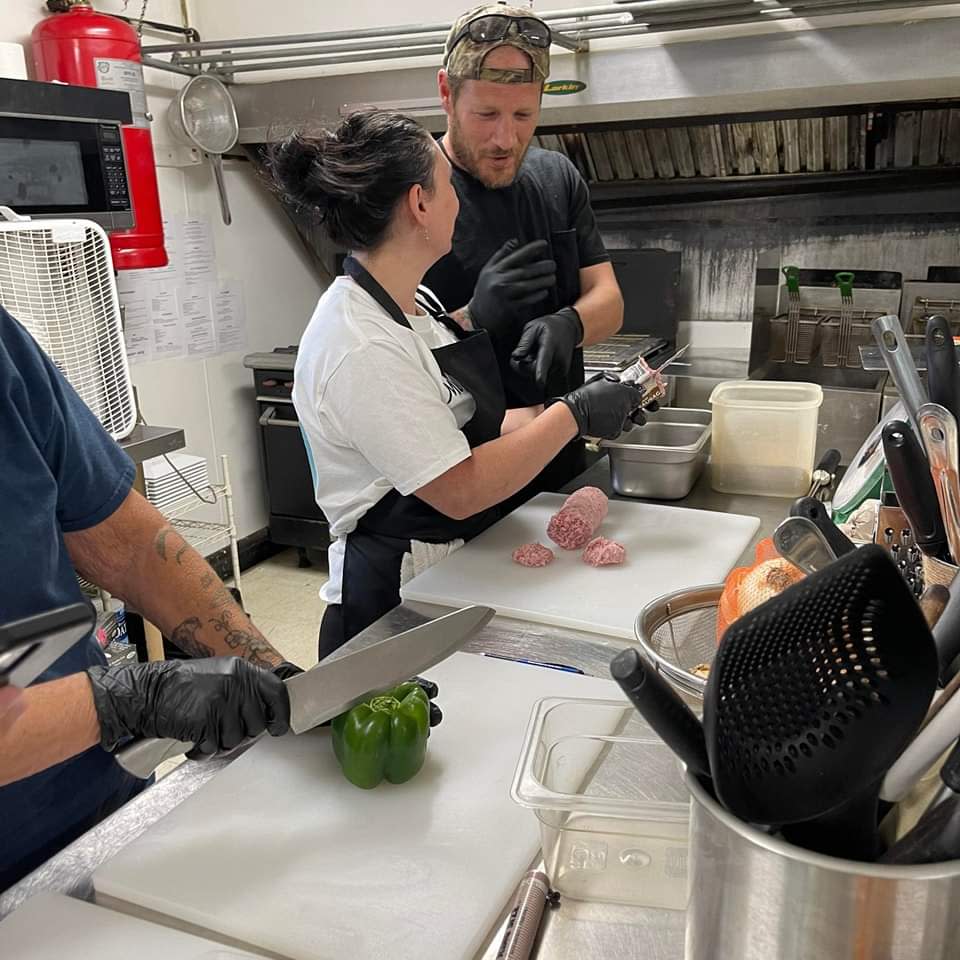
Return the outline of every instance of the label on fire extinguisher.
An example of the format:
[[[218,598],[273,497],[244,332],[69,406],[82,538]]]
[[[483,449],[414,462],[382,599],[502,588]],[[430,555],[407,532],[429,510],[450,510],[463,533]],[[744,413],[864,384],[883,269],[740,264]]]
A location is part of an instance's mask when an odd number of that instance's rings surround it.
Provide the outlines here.
[[[132,61],[119,59],[95,58],[95,65],[98,88],[129,92],[133,117],[133,126],[148,128],[147,107],[142,68],[141,64]]]

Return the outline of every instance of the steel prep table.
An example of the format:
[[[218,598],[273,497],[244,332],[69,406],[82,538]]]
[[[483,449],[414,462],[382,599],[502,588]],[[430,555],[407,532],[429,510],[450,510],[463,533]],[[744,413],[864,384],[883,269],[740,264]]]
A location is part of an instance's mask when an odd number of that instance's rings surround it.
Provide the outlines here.
[[[211,778],[236,757],[201,762],[186,762],[0,896],[0,920],[36,892],[53,891],[92,901],[94,871]],[[540,960],[578,960],[583,957],[642,957],[648,960],[681,960],[683,954],[684,912],[565,900],[559,909],[547,912],[535,956]],[[606,677],[609,661],[624,645],[622,640],[497,616],[464,650],[477,653],[488,652],[572,665],[593,676]],[[742,557],[752,560],[754,544],[769,533],[788,514],[790,499],[720,494],[709,486],[709,466],[688,497],[673,505],[760,517],[759,532]],[[351,641],[350,650],[377,641],[444,613],[443,608],[409,603],[397,607]],[[610,493],[608,461],[604,455],[562,492],[593,484]],[[495,960],[502,924],[491,933],[488,945],[476,960]],[[517,731],[517,754],[523,730]]]

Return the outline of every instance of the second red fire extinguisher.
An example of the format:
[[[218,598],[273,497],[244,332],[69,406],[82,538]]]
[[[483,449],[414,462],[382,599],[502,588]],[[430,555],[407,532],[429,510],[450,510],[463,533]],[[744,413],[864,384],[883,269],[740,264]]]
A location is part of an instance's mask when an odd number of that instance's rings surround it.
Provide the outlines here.
[[[32,33],[32,52],[36,79],[125,91],[130,93],[134,124],[123,127],[122,133],[135,220],[133,229],[111,233],[110,240],[115,268],[130,269],[166,266],[168,261],[164,241],[155,162],[144,88],[139,39],[135,30],[123,20],[95,12],[88,0],[48,0],[48,8],[59,11],[38,23]]]

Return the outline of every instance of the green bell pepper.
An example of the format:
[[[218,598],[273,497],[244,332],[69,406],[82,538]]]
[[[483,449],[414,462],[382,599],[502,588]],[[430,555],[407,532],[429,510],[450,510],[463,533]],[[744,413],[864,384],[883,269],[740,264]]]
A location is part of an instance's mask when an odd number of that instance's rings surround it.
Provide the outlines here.
[[[333,748],[343,773],[350,782],[365,789],[376,787],[384,779],[397,784],[408,781],[418,773],[424,764],[430,728],[430,706],[427,694],[416,682],[406,682],[391,690],[373,697],[334,719],[331,724]]]

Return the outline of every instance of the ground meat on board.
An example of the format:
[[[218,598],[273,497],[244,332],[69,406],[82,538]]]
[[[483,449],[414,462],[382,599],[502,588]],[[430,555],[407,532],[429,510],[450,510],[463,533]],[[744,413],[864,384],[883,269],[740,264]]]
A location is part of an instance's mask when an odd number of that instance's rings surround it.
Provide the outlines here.
[[[522,545],[513,551],[512,558],[514,562],[527,567],[544,567],[555,559],[554,553],[547,547],[537,542]]]
[[[601,566],[622,564],[626,557],[626,550],[621,544],[603,537],[597,537],[589,542],[583,552],[583,561],[588,564],[597,567]]]
[[[563,549],[571,550],[578,549],[586,545],[599,528],[608,511],[608,497],[597,487],[585,487],[576,491],[568,497],[558,512],[550,519],[547,530],[548,537]]]

